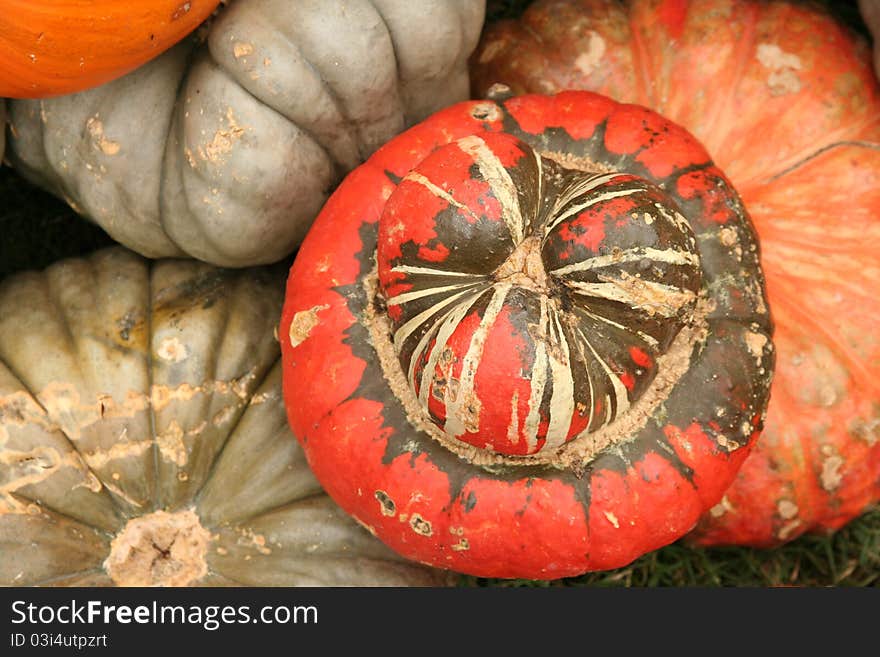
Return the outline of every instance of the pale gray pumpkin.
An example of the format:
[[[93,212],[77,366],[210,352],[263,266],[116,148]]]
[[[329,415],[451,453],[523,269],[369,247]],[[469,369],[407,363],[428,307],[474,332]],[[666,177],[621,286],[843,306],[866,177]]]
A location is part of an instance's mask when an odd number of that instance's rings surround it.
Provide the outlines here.
[[[188,255],[220,266],[235,267],[271,263],[290,253],[299,243],[328,194],[345,175],[391,137],[440,108],[468,97],[467,59],[477,42],[485,14],[485,0],[233,0],[196,36],[126,76],[92,90],[53,99],[9,101],[9,160],[28,178],[64,197],[74,209],[98,223],[117,241],[150,258]]]
[[[289,428],[282,401],[280,355],[275,333],[282,302],[284,271],[280,268],[221,270],[193,260],[149,261],[118,246],[78,259],[63,260],[44,271],[16,275],[0,284],[0,582],[6,585],[433,585],[450,583],[445,574],[402,560],[348,517],[322,492]]]

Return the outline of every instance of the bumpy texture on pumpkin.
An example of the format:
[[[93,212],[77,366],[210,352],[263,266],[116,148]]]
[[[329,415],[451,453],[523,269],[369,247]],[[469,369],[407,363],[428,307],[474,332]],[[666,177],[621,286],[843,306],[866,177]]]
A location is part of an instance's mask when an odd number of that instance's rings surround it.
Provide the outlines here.
[[[619,566],[686,533],[729,485],[761,428],[773,363],[771,331],[753,230],[736,193],[693,136],[652,112],[584,92],[461,103],[440,112],[388,143],[346,179],[324,208],[297,255],[290,274],[281,325],[285,397],[290,421],[319,480],[337,501],[391,547],[412,559],[476,575],[550,579]]]
[[[293,251],[337,181],[393,135],[438,109],[468,96],[467,58],[477,43],[484,16],[483,0],[240,0],[229,3],[214,19],[201,47],[192,38],[128,75],[92,90],[44,101],[10,101],[9,160],[23,175],[65,198],[75,210],[97,222],[118,242],[148,257],[189,255],[223,267],[273,263]]]
[[[838,528],[880,498],[880,138],[880,91],[871,66],[870,45],[811,4],[735,0],[635,1],[628,4],[599,0],[536,0],[519,21],[504,21],[488,28],[471,64],[475,94],[485,93],[493,83],[505,83],[520,93],[580,87],[653,108],[692,131],[726,172],[743,198],[759,234],[778,351],[777,369],[765,431],[726,495],[705,517],[694,539],[703,543],[739,543],[764,546],[782,543],[807,531]]]
[[[275,335],[283,288],[281,269],[219,270],[194,261],[148,261],[119,247],[64,261],[41,272],[19,274],[0,284],[0,554],[0,583],[7,585],[426,585],[447,581],[435,572],[401,560],[345,515],[321,490],[287,424],[282,401],[279,350]]]

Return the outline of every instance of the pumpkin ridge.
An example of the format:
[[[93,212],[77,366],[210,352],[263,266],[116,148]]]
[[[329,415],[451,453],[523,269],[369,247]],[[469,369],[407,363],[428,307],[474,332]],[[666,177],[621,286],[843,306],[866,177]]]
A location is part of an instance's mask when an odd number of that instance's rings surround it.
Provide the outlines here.
[[[835,340],[833,333],[830,333],[824,324],[784,295],[777,295],[773,300],[774,305],[781,305],[787,307],[790,314],[796,315],[800,320],[798,327],[802,328],[806,325],[811,326],[814,332],[821,334],[826,341],[826,345],[842,361],[847,365],[851,377],[860,379],[860,384],[870,389],[876,394],[880,395],[880,382],[870,372],[865,364],[856,356],[839,340]],[[782,283],[775,280],[774,284]]]
[[[32,587],[41,587],[52,586],[59,582],[63,582],[72,578],[93,575],[105,575],[103,568],[99,567],[54,576],[46,579],[34,582],[29,582],[27,586]]]
[[[735,69],[725,87],[725,92],[719,100],[713,104],[713,108],[707,119],[701,124],[702,138],[709,152],[715,154],[724,152],[720,145],[716,150],[714,143],[716,126],[720,125],[725,126],[730,124],[727,120],[732,111],[733,104],[731,101],[736,97],[738,89],[744,77],[749,60],[756,45],[759,14],[756,6],[746,5],[741,9],[747,13],[748,19],[744,26],[744,37],[737,42],[737,54],[734,58],[736,65]],[[743,195],[743,183],[737,183],[737,190]]]
[[[761,234],[766,237],[761,242],[773,245],[780,245],[784,248],[806,252],[812,250],[837,255],[845,255],[849,253],[856,253],[862,255],[873,255],[876,251],[862,240],[857,238],[844,238],[838,235],[833,242],[806,242],[787,231],[772,226],[772,222],[764,222],[761,228]],[[774,249],[770,250],[769,259],[783,259],[774,255]],[[859,290],[858,294],[866,296],[863,290]],[[839,284],[844,284],[844,281],[838,281]]]
[[[817,467],[811,448],[812,438],[808,433],[802,432],[794,436],[794,444],[787,449],[795,449],[802,460],[800,465],[804,472],[809,473],[806,479],[793,479],[785,482],[784,486],[777,487],[780,495],[779,499],[774,499],[774,525],[769,543],[771,545],[802,534],[822,517],[823,513],[817,510],[822,508],[821,493],[818,486],[814,486],[814,479],[821,471],[821,467]],[[791,524],[793,519],[779,518],[779,503],[784,500],[798,500],[808,502],[804,504],[797,504],[796,524]],[[793,403],[797,402],[796,397],[784,386],[778,386],[771,391],[775,397],[783,397]],[[811,414],[811,409],[804,409],[804,414]],[[789,536],[785,536],[785,532],[789,532]],[[781,440],[787,442],[783,436]],[[788,523],[782,522],[787,519]]]
[[[47,510],[58,517],[88,528],[97,533],[104,535],[109,543],[118,530],[118,527],[112,531],[109,530],[85,519],[75,517],[65,512],[60,510],[40,499],[35,499],[18,490],[11,492],[5,492],[0,490],[1,495],[8,496],[15,500],[23,500]],[[118,507],[115,502],[114,496],[105,492],[105,496],[111,500],[115,511],[121,511]],[[123,527],[128,518],[120,514],[116,517],[119,521],[119,527]],[[90,468],[88,472],[93,472]]]
[[[780,239],[772,241],[770,251],[764,254],[765,268],[775,270],[774,276],[780,279],[772,284],[779,284],[792,291],[798,280],[805,280],[816,281],[814,277],[799,276],[788,273],[785,266],[785,262],[800,264],[813,262],[809,257],[808,252],[813,246]],[[845,290],[854,297],[859,297],[868,302],[872,302],[876,299],[866,291],[858,287],[845,277],[840,275],[836,268],[832,271],[828,266],[829,277],[839,289]],[[824,249],[813,249],[840,256],[840,249],[830,246]],[[864,249],[847,249],[851,253],[859,253],[866,254],[873,253],[869,247]],[[779,253],[780,244],[782,250],[787,252],[783,254]]]
[[[370,7],[374,10],[380,21],[388,37],[390,44],[395,64],[395,68],[397,73],[396,80],[402,80],[400,68],[400,58],[398,54],[398,46],[395,42],[392,35],[392,31],[386,18],[382,13],[379,6],[372,0],[368,0]]]
[[[880,144],[867,140],[847,140],[838,138],[850,131],[843,128],[827,136],[831,142],[824,147],[820,147],[805,154],[801,152],[794,155],[782,162],[775,163],[777,167],[782,167],[775,173],[771,174],[769,178],[765,178],[761,175],[755,174],[750,177],[739,179],[737,183],[737,189],[741,189],[744,202],[748,200],[749,192],[775,181],[807,164],[813,159],[833,150],[838,147],[850,145],[855,146],[865,146],[873,150],[880,150]],[[865,121],[858,130],[880,123],[880,115]]]
[[[836,148],[844,146],[851,146],[859,148],[866,148],[870,150],[876,150],[880,151],[880,143],[866,140],[840,140],[823,146],[777,173],[767,179],[762,184],[769,184],[774,182],[808,163],[812,160]],[[869,124],[880,120],[879,116],[867,123]]]
[[[334,147],[341,138],[337,135],[332,136],[322,133],[315,124],[299,119],[291,113],[283,110],[270,93],[259,93],[259,87],[253,88],[248,78],[229,68],[211,48],[215,38],[209,38],[209,51],[212,61],[257,102],[267,107],[297,126],[300,131],[312,139],[322,150],[334,167],[334,187],[340,178],[358,162],[343,162],[342,153]],[[270,29],[273,38],[282,40],[286,47],[298,54],[303,66],[312,74],[313,79],[319,82],[323,93],[330,101],[337,117],[341,119],[345,134],[346,145],[353,145],[358,151],[357,155],[362,161],[360,138],[354,128],[354,123],[349,117],[342,100],[314,64],[288,32],[276,28],[270,22],[264,21],[260,18],[260,25]]]
[[[298,44],[293,41],[289,35],[280,31],[276,32],[289,46],[300,54],[303,62],[320,82],[323,92],[330,100],[338,116],[342,119],[347,136],[357,147],[359,155],[361,149],[359,137],[354,129],[355,125],[346,110],[344,103],[325,77],[315,66],[311,58],[306,56]],[[334,154],[326,140],[318,138],[313,126],[300,122],[296,125],[319,144],[333,163],[340,171],[346,168]],[[259,101],[265,104],[282,116],[291,120],[286,114],[273,105],[269,101],[253,93],[245,87],[247,91]]]
[[[660,109],[658,105],[654,103],[653,92],[652,77],[649,71],[650,66],[643,38],[635,22],[635,13],[629,13],[627,17],[627,24],[630,36],[630,48],[632,60],[632,67],[636,84],[636,98],[633,102],[637,104]]]
[[[376,146],[362,128],[372,129],[375,125],[380,125],[395,115],[402,115],[404,110],[400,91],[399,78],[392,79],[391,92],[397,100],[393,107],[388,107],[382,116],[371,115],[368,120],[361,120],[352,116],[353,104],[361,101],[358,97],[347,100],[339,87],[339,83],[335,84],[321,67],[329,65],[324,63],[332,51],[326,51],[326,44],[322,46],[307,42],[297,44],[298,51],[303,54],[304,61],[320,80],[323,88],[338,110],[340,115],[349,127],[353,128],[358,154],[362,162]],[[394,45],[387,24],[374,4],[368,1],[362,6],[371,10],[374,18],[378,16],[378,21],[384,28],[383,37],[394,56],[395,70],[398,66]],[[300,43],[304,40],[299,38]]]
[[[245,406],[243,406],[235,421],[231,424],[224,438],[223,444],[217,451],[213,458],[210,466],[204,475],[202,483],[190,499],[197,512],[200,510],[200,503],[203,492],[211,481],[218,466],[221,457],[233,435],[244,418],[248,410],[253,407],[253,400],[278,365],[280,357],[267,367],[262,377],[254,382],[252,391]],[[238,518],[235,522],[241,522],[246,519],[250,520],[269,510],[267,509],[246,518]],[[279,503],[279,507],[287,503]],[[214,524],[221,524],[218,520]],[[315,493],[316,497],[321,493]]]
[[[167,181],[169,176],[165,162],[167,153],[171,150],[173,141],[178,137],[173,129],[176,123],[175,116],[177,104],[182,96],[187,83],[192,65],[197,55],[198,49],[194,43],[188,50],[185,62],[181,68],[182,73],[173,94],[174,102],[171,103],[163,129],[164,138],[160,155],[157,159],[158,197],[156,205],[156,221],[166,240],[178,251],[178,255],[184,254],[181,248],[169,233],[167,225],[168,220],[165,205],[160,201],[166,194]],[[118,239],[119,243],[123,244],[128,240]],[[52,166],[51,171],[60,178],[60,174],[55,174],[55,170]],[[164,257],[174,257],[174,254],[168,254]],[[191,40],[184,40],[191,44]]]
[[[47,180],[53,192],[61,196],[71,207],[75,206],[68,201],[71,197],[66,187],[66,185],[60,173],[55,167],[50,164],[48,167],[48,177],[46,167],[40,167],[36,169],[24,168],[25,171],[32,172],[36,171],[40,179]],[[39,135],[39,149],[43,162],[47,163],[52,163],[52,159],[49,153],[45,132],[41,129],[37,131]],[[8,102],[9,108],[7,112],[7,117],[8,131],[15,135],[12,113],[12,103]],[[41,119],[45,115],[44,102],[42,98],[35,101],[38,106]],[[9,147],[3,154],[4,159],[8,157],[13,148]],[[3,132],[7,132],[6,128]]]
[[[136,505],[125,493],[109,482],[96,471],[89,462],[89,455],[83,452],[78,442],[74,439],[62,418],[53,419],[53,414],[39,396],[46,394],[54,382],[39,392],[35,392],[32,385],[5,359],[0,356],[0,363],[12,374],[33,403],[45,414],[45,431],[63,436],[72,456],[79,460],[84,477],[93,476],[100,486],[99,494],[111,504],[121,527],[131,514],[131,507]],[[80,380],[88,385],[93,383],[85,374],[82,368],[82,359],[77,342],[72,331],[66,306],[61,302],[57,286],[53,285],[49,272],[58,270],[51,267],[38,272],[25,272],[19,276],[18,280],[28,279],[39,284],[43,293],[43,298],[50,304],[54,311],[54,316],[63,319],[56,323],[62,327],[70,351],[76,355],[74,362]],[[41,500],[39,503],[59,515],[98,531],[107,532],[105,528],[81,518],[68,514]],[[95,268],[91,259],[82,259],[78,262],[89,270],[90,277],[94,280]],[[15,495],[36,503],[37,501],[16,490]],[[100,304],[104,299],[96,299]],[[82,430],[83,425],[76,428]]]
[[[173,505],[173,508],[177,508],[181,502],[195,503],[199,494],[207,484],[216,467],[217,463],[229,440],[245,415],[246,411],[250,408],[257,390],[267,380],[274,368],[275,362],[269,365],[259,379],[255,379],[252,390],[245,405],[235,404],[239,409],[235,418],[229,425],[222,438],[222,443],[215,452],[198,488],[194,491],[186,494],[184,499],[178,500],[178,504]],[[157,473],[157,490],[161,490],[162,468]],[[159,452],[159,437],[156,435],[155,447]],[[213,381],[218,383],[222,379],[217,379],[215,370]],[[205,401],[207,406],[214,393],[210,397],[206,396]],[[168,506],[167,502],[160,500],[159,505]],[[241,377],[229,380],[234,383]],[[218,353],[215,349],[212,353]],[[227,335],[224,330],[223,336]],[[171,493],[176,495],[179,493]]]
[[[151,438],[153,443],[152,447],[153,461],[152,465],[156,480],[152,501],[151,512],[160,509],[160,487],[158,483],[161,464],[161,454],[159,443],[155,404],[152,403],[152,392],[155,386],[152,348],[148,354],[147,381],[150,393],[149,416],[149,425]],[[146,293],[150,308],[144,317],[145,329],[148,336],[153,336],[153,331],[155,298],[154,291],[154,278],[151,271],[146,280]],[[151,340],[147,343],[149,348]]]
[[[321,491],[317,491],[312,494],[300,497],[293,501],[283,501],[272,507],[257,511],[250,515],[238,517],[232,522],[226,520],[216,521],[208,527],[212,529],[220,527],[235,527],[252,522],[266,515],[277,512],[282,509],[291,505],[309,501],[315,499],[319,499],[325,494]],[[199,499],[203,490],[199,490],[199,495],[194,498],[193,503],[197,512],[200,510]]]

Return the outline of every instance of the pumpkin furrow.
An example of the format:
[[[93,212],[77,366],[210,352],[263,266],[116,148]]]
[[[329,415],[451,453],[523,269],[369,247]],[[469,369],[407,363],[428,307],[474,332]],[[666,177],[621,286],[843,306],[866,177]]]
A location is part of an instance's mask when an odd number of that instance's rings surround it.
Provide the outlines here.
[[[724,148],[716,135],[724,135],[726,126],[736,122],[732,101],[736,98],[738,89],[746,73],[747,64],[754,55],[756,43],[759,14],[758,7],[749,5],[742,8],[746,16],[743,33],[736,44],[732,65],[729,72],[730,79],[719,81],[719,98],[714,100],[707,115],[701,117],[699,133],[709,151],[716,159],[723,158]],[[747,187],[738,182],[737,189],[741,194],[745,195]]]
[[[33,581],[44,581],[100,567],[103,551],[110,542],[105,532],[89,527],[78,521],[42,508],[35,504],[30,509],[18,511],[4,508],[0,514],[0,551],[4,557],[0,562],[0,583],[6,586],[16,585],[27,586]]]
[[[40,340],[53,340],[67,343],[38,366],[30,365],[28,387],[36,387],[49,416],[63,431],[96,479],[97,489],[106,488],[121,513],[127,517],[143,508],[151,497],[153,479],[144,453],[150,447],[144,424],[147,393],[143,388],[146,365],[142,341],[137,323],[143,312],[144,299],[134,294],[130,303],[124,298],[138,286],[131,281],[141,281],[145,271],[141,264],[114,251],[106,251],[89,260],[67,261],[50,268],[40,275],[25,275],[19,280],[17,297],[12,286],[4,296],[5,312],[9,322],[4,333],[3,349],[7,359],[25,362],[38,346]],[[95,318],[104,318],[110,308],[118,325],[101,326]],[[24,289],[34,296],[27,300],[20,298]],[[103,385],[98,372],[107,367]],[[123,473],[136,474],[131,482]],[[32,316],[25,309],[33,306]]]
[[[856,130],[846,126],[833,133],[829,133],[826,138],[829,143],[817,149],[814,144],[804,151],[794,154],[782,161],[773,162],[773,169],[756,173],[751,176],[737,179],[738,188],[742,188],[745,199],[755,190],[775,182],[828,152],[840,147],[848,146],[865,147],[876,151],[880,146],[875,141],[846,138],[851,135],[857,135],[867,128],[876,125],[880,126],[880,116],[867,118]]]
[[[783,517],[777,520],[776,536],[786,540],[804,533],[808,527],[815,525],[825,510],[833,505],[833,500],[818,484],[818,474],[822,470],[821,465],[816,462],[814,438],[806,433],[800,433],[795,440],[796,445],[791,446],[791,451],[798,453],[798,459],[805,472],[812,476],[801,478],[789,478],[780,483],[780,499],[797,499],[797,514],[795,519],[786,518],[789,512],[783,515],[779,509],[779,502],[777,502],[777,514]],[[796,519],[797,525],[792,521]]]
[[[44,580],[28,583],[28,586],[35,587],[40,587],[55,586],[68,580],[82,578],[88,578],[94,576],[104,575],[103,569],[99,568],[94,568],[86,570],[55,576]]]
[[[832,255],[846,256],[853,254],[869,258],[876,253],[876,247],[871,243],[857,237],[847,238],[835,234],[834,239],[823,242],[803,240],[786,229],[779,229],[774,227],[771,219],[756,212],[761,229],[763,249],[762,254],[769,261],[783,259],[776,255],[777,246],[800,252],[806,262],[813,262],[808,253],[815,251]],[[779,272],[784,271],[780,267]]]
[[[634,77],[636,84],[636,97],[633,102],[648,106],[655,106],[655,100],[653,96],[653,77],[651,73],[649,63],[651,59],[646,49],[639,27],[635,22],[635,14],[629,14],[628,19],[631,55],[633,63]]]
[[[212,481],[226,458],[224,454],[226,450],[238,437],[238,430],[250,420],[248,412],[255,408],[254,400],[259,397],[261,389],[275,378],[280,367],[280,362],[276,362],[273,366],[269,367],[262,379],[253,386],[254,394],[234,422],[229,428],[222,447],[216,453],[204,477],[204,482],[194,497],[194,501],[197,506],[204,507],[203,500],[207,490],[213,492],[214,485]],[[254,515],[240,515],[242,509],[236,509],[234,513],[227,512],[223,517],[227,520],[233,519],[240,522],[252,519]],[[309,481],[308,472],[303,472],[296,480],[289,483],[301,486],[304,479]],[[277,506],[287,503],[274,492]],[[203,507],[199,514],[205,517],[206,513]],[[266,510],[253,513],[263,513],[271,510]],[[288,463],[288,471],[292,466]],[[282,426],[282,432],[286,427]],[[261,404],[266,402],[260,401]]]
[[[231,12],[227,10],[227,15],[212,32],[208,42],[212,58],[252,96],[299,126],[323,147],[335,164],[336,173],[339,177],[357,163],[357,138],[350,123],[345,117],[340,101],[283,25],[276,27],[270,14],[257,14],[249,19],[244,10]],[[259,46],[260,39],[269,44],[276,40],[282,42],[288,51],[284,58],[290,62],[291,69],[297,63],[302,71],[311,73],[309,79],[300,83],[305,89],[302,94],[313,95],[315,85],[319,85],[323,93],[319,99],[312,99],[307,108],[295,104],[284,104],[270,86],[264,88],[259,86],[262,78],[257,64],[250,65],[248,76],[242,65],[252,55],[256,58],[254,42]],[[324,107],[328,102],[334,113],[330,119],[315,112],[315,107]],[[258,39],[261,31],[270,32],[271,38]],[[233,41],[231,57],[229,45]]]
[[[826,145],[803,157],[794,163],[768,178],[763,184],[769,184],[774,182],[814,159],[833,149],[845,146],[850,146],[866,148],[872,150],[880,150],[880,144],[875,142],[860,140],[840,140]],[[871,123],[880,121],[879,117],[871,121]]]
[[[803,309],[801,305],[791,299],[794,295],[795,289],[777,278],[771,287],[771,303],[779,310],[785,310],[791,315],[797,318],[797,322],[792,324],[800,329],[807,327],[811,328],[814,334],[820,335],[828,346],[841,360],[846,366],[852,377],[858,380],[860,385],[866,388],[869,394],[880,395],[880,382],[864,363],[862,358],[845,345],[827,326],[821,319]],[[773,287],[783,288],[784,294],[774,293]]]
[[[152,441],[152,462],[153,472],[159,474],[161,454],[158,437],[156,413],[155,406],[152,402],[149,406],[149,428]],[[147,298],[151,300],[150,307],[150,312],[146,313],[144,320],[147,335],[152,336],[154,332],[154,324],[155,320],[152,301],[158,291],[154,287],[154,281],[153,276],[147,276],[146,287]],[[161,488],[157,483],[153,490],[153,497],[151,507],[151,512],[160,509]],[[148,385],[152,395],[155,383],[155,372],[153,366],[147,368]]]
[[[788,286],[788,293],[793,292],[799,284],[830,282],[840,291],[845,291],[852,297],[862,299],[866,304],[873,305],[877,298],[867,290],[852,282],[851,275],[860,275],[865,282],[880,284],[880,275],[871,276],[869,272],[854,272],[844,263],[824,261],[810,258],[808,254],[797,254],[801,257],[796,257],[790,253],[779,254],[775,248],[763,253],[765,271],[771,271],[776,280]],[[793,273],[788,267],[797,267]],[[803,267],[811,268],[805,271]]]

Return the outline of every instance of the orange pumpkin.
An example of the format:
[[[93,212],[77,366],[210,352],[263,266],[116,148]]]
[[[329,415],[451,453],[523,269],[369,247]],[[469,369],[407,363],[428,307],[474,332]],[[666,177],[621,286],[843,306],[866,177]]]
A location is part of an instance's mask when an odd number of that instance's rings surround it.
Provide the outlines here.
[[[93,87],[118,77],[153,58],[186,36],[211,14],[221,0],[0,0],[0,96],[16,98],[38,98],[74,92]]]
[[[493,83],[506,83],[516,92],[553,92],[563,88],[588,89],[651,108],[692,131],[727,174],[745,202],[759,235],[777,351],[777,364],[764,432],[720,504],[705,517],[693,538],[702,544],[733,543],[768,546],[785,542],[809,530],[834,530],[880,499],[880,88],[873,74],[870,44],[813,4],[788,1],[712,0],[536,0],[519,21],[504,21],[489,28],[471,62],[476,94],[484,94]]]

